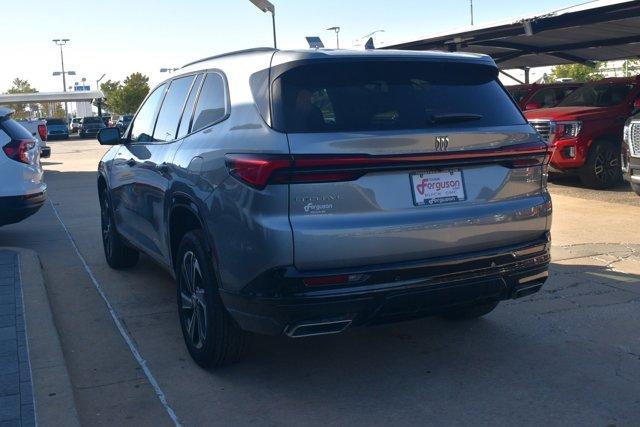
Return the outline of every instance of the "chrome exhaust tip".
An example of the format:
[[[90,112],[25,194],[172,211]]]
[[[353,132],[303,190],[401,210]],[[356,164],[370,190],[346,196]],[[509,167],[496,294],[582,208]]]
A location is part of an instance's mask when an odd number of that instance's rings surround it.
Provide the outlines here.
[[[323,335],[336,334],[345,330],[352,322],[352,320],[343,320],[322,322],[310,323],[305,323],[287,327],[285,334],[292,338],[298,338]]]

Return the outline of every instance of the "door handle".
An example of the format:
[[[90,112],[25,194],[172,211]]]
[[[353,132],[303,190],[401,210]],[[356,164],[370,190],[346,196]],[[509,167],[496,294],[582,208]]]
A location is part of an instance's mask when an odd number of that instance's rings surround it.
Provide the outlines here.
[[[130,159],[126,161],[126,164],[131,167],[134,167],[135,166],[137,162],[133,159]]]

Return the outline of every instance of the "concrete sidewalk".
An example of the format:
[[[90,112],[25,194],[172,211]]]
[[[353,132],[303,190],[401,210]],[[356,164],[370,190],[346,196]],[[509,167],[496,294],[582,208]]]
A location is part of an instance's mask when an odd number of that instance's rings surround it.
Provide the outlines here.
[[[35,252],[17,248],[0,248],[0,425],[30,426],[35,425],[61,425],[70,426],[79,425],[71,387],[45,289],[38,257]]]

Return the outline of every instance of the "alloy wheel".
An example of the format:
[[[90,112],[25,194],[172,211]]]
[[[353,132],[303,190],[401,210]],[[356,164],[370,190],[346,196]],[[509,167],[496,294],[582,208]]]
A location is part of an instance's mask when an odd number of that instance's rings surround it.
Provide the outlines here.
[[[619,160],[617,155],[611,149],[605,149],[598,153],[594,163],[594,176],[600,181],[604,183],[608,183],[613,181],[619,168]]]
[[[183,318],[183,324],[186,330],[186,337],[194,348],[201,349],[205,344],[208,325],[207,312],[204,287],[204,281],[199,262],[195,254],[191,251],[187,251],[183,257],[181,267],[180,290],[180,314]]]

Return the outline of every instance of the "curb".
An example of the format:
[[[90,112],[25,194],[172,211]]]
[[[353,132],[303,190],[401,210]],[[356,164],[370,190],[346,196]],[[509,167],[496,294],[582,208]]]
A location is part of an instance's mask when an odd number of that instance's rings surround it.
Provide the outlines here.
[[[22,248],[10,247],[2,248],[13,251],[19,254],[20,271],[23,297],[24,311],[31,368],[36,414],[38,425],[45,426],[80,426],[71,384],[65,362],[58,334],[51,311],[42,273],[40,259],[36,252]]]

